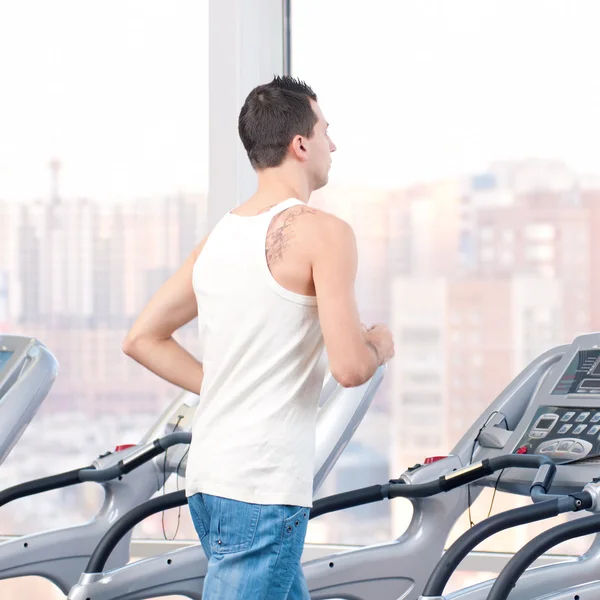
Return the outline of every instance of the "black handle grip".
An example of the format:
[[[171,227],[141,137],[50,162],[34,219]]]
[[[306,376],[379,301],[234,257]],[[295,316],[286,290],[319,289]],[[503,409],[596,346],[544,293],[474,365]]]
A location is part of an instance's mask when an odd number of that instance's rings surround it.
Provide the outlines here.
[[[155,439],[151,446],[142,448],[131,455],[121,460],[118,464],[121,470],[122,474],[126,474],[164,452],[164,450],[160,443],[160,439]]]
[[[531,486],[531,489],[536,486],[541,486],[546,493],[549,490],[553,481],[557,469],[556,465],[552,464],[543,464],[538,470]]]
[[[497,471],[512,467],[519,468],[525,468],[529,469],[538,468],[538,469],[544,465],[554,465],[554,462],[547,456],[535,454],[509,454],[488,459],[491,468],[495,471]]]
[[[6,489],[0,492],[0,507],[17,499],[37,494],[56,489],[58,489],[81,483],[80,472],[85,469],[91,469],[91,466],[66,472],[59,474],[38,479],[23,483]]]
[[[310,514],[310,518],[312,519],[327,513],[340,510],[380,501],[384,499],[383,490],[383,486],[379,485],[367,487],[322,498],[314,502]]]

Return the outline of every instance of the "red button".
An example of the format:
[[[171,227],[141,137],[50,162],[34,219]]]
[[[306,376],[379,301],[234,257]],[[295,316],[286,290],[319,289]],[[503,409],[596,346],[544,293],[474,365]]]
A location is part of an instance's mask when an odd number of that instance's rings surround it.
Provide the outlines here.
[[[116,446],[115,451],[115,452],[119,452],[127,449],[136,446],[135,444],[123,444],[125,445],[120,445]]]
[[[424,464],[427,465],[431,464],[440,460],[447,458],[447,456],[434,456],[432,457],[428,457],[424,460]]]
[[[516,450],[516,454],[518,454],[522,455],[527,453],[528,451],[527,447],[526,446],[522,446]]]

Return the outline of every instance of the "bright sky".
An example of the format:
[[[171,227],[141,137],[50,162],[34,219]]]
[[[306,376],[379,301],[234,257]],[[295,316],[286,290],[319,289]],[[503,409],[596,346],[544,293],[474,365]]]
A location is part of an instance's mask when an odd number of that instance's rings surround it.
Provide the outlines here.
[[[357,3],[346,0],[294,0],[294,72],[305,77],[319,95],[338,152],[331,175],[333,181],[389,185],[477,170],[496,158],[549,157],[565,159],[576,169],[600,175],[600,80],[598,76],[600,0],[365,0]]]
[[[594,0],[328,0],[293,0],[293,73],[306,79],[318,93],[338,149],[332,172],[332,181],[378,186],[391,186],[478,170],[494,159],[533,157],[562,158],[581,171],[600,174],[600,156],[595,146],[600,138],[600,81],[598,76],[600,0]],[[65,195],[85,195],[101,201],[184,191],[201,191],[207,188],[208,76],[208,0],[6,0],[0,4],[0,198],[20,200],[48,194],[48,160],[55,155],[63,161],[62,188]]]
[[[19,199],[49,194],[49,158],[56,155],[63,162],[62,187],[65,195],[86,195],[100,201],[104,199],[130,199],[137,195],[206,190],[207,177],[208,85],[208,0],[3,0],[0,5],[0,197]]]

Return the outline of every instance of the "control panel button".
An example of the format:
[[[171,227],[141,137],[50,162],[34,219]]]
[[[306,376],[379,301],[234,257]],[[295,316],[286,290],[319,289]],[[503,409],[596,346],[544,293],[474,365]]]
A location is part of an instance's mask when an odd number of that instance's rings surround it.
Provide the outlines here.
[[[540,439],[546,437],[548,434],[548,432],[540,431],[532,431],[529,433],[529,437],[533,439]]]
[[[600,430],[600,425],[595,425],[591,427],[587,434],[588,435],[593,435],[597,434]]]
[[[553,442],[555,443],[546,443],[546,445],[541,445],[538,451],[541,453],[544,453],[555,452],[557,448],[558,444],[558,442]]]
[[[566,412],[560,420],[562,422],[567,422],[571,420],[575,414],[575,412]]]
[[[578,442],[576,442],[571,449],[571,452],[576,454],[580,454],[584,452],[584,448],[582,444]]]
[[[566,433],[571,429],[572,425],[570,424],[565,424],[567,425],[563,425],[558,431],[558,434],[564,434]]]
[[[596,412],[591,419],[591,423],[599,423],[600,421],[600,412]]]
[[[129,448],[135,447],[135,444],[124,444],[122,445],[117,445],[115,448],[115,452],[119,452],[125,450]]]
[[[584,422],[589,416],[590,414],[590,412],[583,412],[579,414],[575,420],[575,422],[580,423]]]
[[[431,456],[433,457],[428,457],[424,460],[424,464],[427,465],[431,464],[440,460],[447,458],[447,456]]]
[[[528,451],[527,446],[522,446],[516,450],[515,453],[520,455],[524,454],[527,454]]]
[[[573,435],[580,435],[587,427],[587,425],[577,425],[573,431]]]
[[[558,444],[557,451],[560,452],[564,452],[570,450],[574,443],[574,441],[563,441]]]

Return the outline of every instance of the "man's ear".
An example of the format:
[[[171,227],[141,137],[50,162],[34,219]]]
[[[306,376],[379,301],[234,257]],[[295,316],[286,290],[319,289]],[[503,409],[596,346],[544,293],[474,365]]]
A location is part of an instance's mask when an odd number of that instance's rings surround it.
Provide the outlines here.
[[[291,145],[291,149],[297,158],[301,160],[306,160],[307,156],[307,150],[305,145],[303,136],[298,135],[293,138]]]

